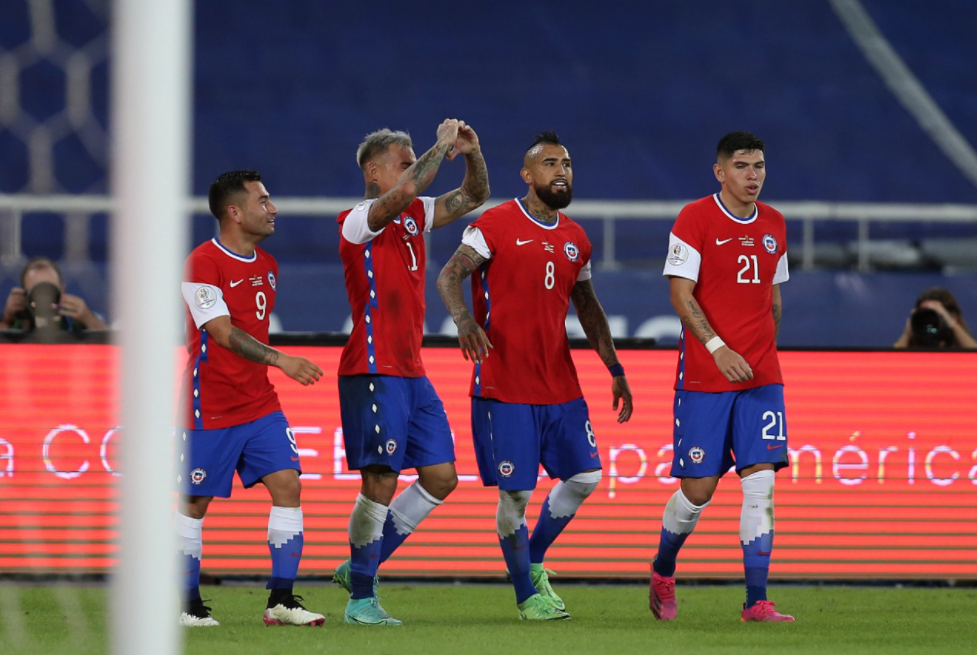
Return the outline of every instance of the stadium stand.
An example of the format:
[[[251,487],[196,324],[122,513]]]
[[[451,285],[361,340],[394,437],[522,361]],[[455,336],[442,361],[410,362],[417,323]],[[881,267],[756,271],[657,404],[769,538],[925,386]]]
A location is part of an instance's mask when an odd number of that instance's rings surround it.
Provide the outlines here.
[[[408,129],[423,148],[445,114],[464,118],[478,129],[490,169],[494,201],[521,194],[520,155],[538,129],[555,129],[572,148],[578,201],[684,201],[713,191],[710,157],[719,136],[730,129],[751,129],[766,139],[771,174],[762,199],[769,202],[876,203],[977,206],[977,185],[891,89],[859,47],[840,15],[841,2],[787,3],[765,0],[738,7],[713,0],[692,4],[626,1],[609,7],[573,0],[555,11],[547,3],[510,0],[449,12],[421,11],[400,3],[380,3],[386,27],[378,31],[375,5],[302,2],[255,4],[242,11],[227,0],[196,3],[193,190],[199,197],[219,171],[246,166],[261,169],[275,197],[350,197],[362,187],[352,155],[363,134],[381,126]],[[0,201],[8,194],[105,194],[108,190],[108,0],[30,2],[9,0],[0,27]],[[868,287],[895,287],[873,276],[910,271],[932,284],[954,284],[963,304],[977,307],[977,300],[959,287],[972,287],[977,248],[977,220],[797,220],[787,211],[793,269],[830,281],[857,268]],[[971,65],[977,57],[977,5],[966,0],[944,0],[937,6],[866,0],[858,4],[965,143],[977,144]],[[109,250],[109,221],[104,211],[18,211],[0,203],[0,292],[7,289],[25,256],[45,254],[64,263],[87,288],[103,288]],[[670,313],[657,274],[671,219],[624,220],[599,214],[583,216],[600,266],[620,277],[621,290],[640,289],[639,301],[650,309],[636,313],[630,296],[608,299],[634,326],[657,313]],[[302,292],[281,295],[279,311],[286,329],[339,330],[343,320],[305,303],[309,290],[339,287],[336,228],[331,218],[284,214],[280,231],[267,245],[283,265],[283,280],[302,280]],[[442,230],[431,240],[431,266],[439,266],[453,253],[463,225]],[[856,343],[797,341],[794,345],[883,345],[893,321]],[[918,290],[913,286],[897,297],[862,297],[871,309],[908,303]],[[193,218],[193,243],[213,235],[213,219],[201,213]],[[454,168],[430,190],[435,194],[450,187]],[[432,331],[440,328],[439,303],[430,302]],[[378,71],[364,52],[372,51],[388,64]],[[106,313],[108,297],[92,299]],[[458,37],[458,25],[477,26]]]

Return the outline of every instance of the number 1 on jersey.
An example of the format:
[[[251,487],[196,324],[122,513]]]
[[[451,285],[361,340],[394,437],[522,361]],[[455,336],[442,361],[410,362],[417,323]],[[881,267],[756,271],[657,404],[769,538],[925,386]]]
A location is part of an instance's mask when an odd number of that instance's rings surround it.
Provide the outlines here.
[[[410,253],[412,262],[407,270],[414,271],[418,270],[417,259],[412,246],[410,240],[406,240],[405,243]]]

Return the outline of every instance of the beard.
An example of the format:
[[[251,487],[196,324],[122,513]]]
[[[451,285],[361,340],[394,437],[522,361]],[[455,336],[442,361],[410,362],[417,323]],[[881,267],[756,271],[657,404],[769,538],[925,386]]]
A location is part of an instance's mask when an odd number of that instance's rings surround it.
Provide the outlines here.
[[[572,186],[568,183],[567,187],[563,190],[559,191],[554,191],[550,185],[542,185],[534,184],[534,189],[537,197],[552,209],[559,210],[566,208],[572,202]]]

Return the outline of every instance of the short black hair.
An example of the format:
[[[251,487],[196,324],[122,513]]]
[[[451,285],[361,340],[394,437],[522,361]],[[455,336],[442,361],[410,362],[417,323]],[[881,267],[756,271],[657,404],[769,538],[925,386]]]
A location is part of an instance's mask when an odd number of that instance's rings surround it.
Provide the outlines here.
[[[245,182],[259,182],[262,178],[258,172],[250,170],[239,170],[222,173],[209,187],[209,207],[212,214],[220,221],[225,213],[231,197],[236,194],[246,191]]]
[[[559,136],[553,131],[544,131],[538,134],[537,134],[532,144],[527,149],[527,153],[540,144],[555,145],[559,146],[563,145],[560,140]]]
[[[764,152],[765,144],[761,139],[752,133],[744,131],[734,131],[723,136],[720,140],[717,146],[717,158],[726,158],[730,157],[737,151],[743,150],[748,152],[755,151]]]

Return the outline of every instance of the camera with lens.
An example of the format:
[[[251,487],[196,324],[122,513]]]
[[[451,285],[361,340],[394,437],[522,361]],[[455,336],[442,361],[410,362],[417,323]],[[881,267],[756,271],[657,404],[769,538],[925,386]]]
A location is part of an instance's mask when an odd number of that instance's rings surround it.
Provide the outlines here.
[[[952,333],[946,321],[941,314],[931,308],[919,308],[911,316],[912,344],[924,347],[940,347],[951,341]]]
[[[39,330],[49,329],[58,327],[61,317],[58,311],[62,292],[58,286],[49,282],[39,282],[30,289],[27,298],[27,308],[33,327]]]

